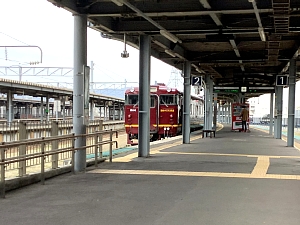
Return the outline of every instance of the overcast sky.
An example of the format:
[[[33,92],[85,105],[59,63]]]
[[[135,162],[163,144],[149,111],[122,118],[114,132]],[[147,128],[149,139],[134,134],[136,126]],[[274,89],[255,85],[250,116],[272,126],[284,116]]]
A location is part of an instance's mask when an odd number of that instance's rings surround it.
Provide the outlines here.
[[[15,45],[34,45],[38,46],[43,50],[42,59],[43,63],[35,66],[49,67],[73,67],[73,40],[74,20],[72,14],[65,10],[57,7],[53,5],[46,0],[0,0],[0,46]],[[95,64],[94,77],[94,82],[120,82],[126,80],[129,82],[138,82],[139,58],[139,51],[129,46],[126,47],[131,57],[125,59],[120,56],[124,49],[124,43],[117,41],[104,39],[100,35],[100,33],[88,28],[88,66],[92,60]],[[42,60],[39,48],[21,48],[0,48],[0,66],[30,66],[29,63]],[[151,60],[151,84],[155,81],[162,82],[168,84],[172,69],[172,67],[152,57]],[[39,78],[23,77],[22,80],[35,81],[49,81],[47,82],[66,81],[70,82],[71,73],[67,79],[56,77]],[[18,77],[10,77],[14,79],[18,79]]]

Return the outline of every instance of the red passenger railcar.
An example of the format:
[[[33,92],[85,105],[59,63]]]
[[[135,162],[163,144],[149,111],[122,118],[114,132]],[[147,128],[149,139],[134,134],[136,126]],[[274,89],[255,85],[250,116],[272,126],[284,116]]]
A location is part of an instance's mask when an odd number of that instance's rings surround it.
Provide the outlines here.
[[[152,141],[166,137],[170,137],[175,136],[181,133],[182,125],[182,93],[175,88],[169,88],[164,84],[159,84],[155,85],[150,85],[150,98],[151,102],[150,107],[150,137]],[[139,112],[138,107],[138,102],[139,88],[136,87],[126,90],[125,95],[125,107],[124,111],[125,121],[125,126],[126,132],[128,136],[128,144],[137,144],[136,140],[138,139],[138,116]]]

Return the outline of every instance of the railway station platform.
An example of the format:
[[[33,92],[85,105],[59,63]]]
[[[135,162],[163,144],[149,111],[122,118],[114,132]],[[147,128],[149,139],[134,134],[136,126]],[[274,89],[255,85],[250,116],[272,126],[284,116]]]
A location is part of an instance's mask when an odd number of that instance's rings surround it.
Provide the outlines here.
[[[300,221],[300,152],[297,148],[287,147],[284,140],[275,139],[263,131],[251,129],[251,133],[231,132],[229,127],[225,127],[217,132],[215,138],[202,138],[201,131],[193,132],[191,136],[191,143],[182,145],[181,136],[151,145],[151,156],[147,158],[137,158],[137,151],[124,153],[114,158],[112,163],[106,162],[100,164],[98,168],[88,168],[85,173],[74,175],[64,175],[47,180],[45,185],[35,184],[6,194],[6,199],[0,199],[0,224],[28,225],[35,224],[63,225],[101,224],[118,225],[122,224],[139,225],[148,225],[219,224],[238,225],[243,224],[298,225]]]

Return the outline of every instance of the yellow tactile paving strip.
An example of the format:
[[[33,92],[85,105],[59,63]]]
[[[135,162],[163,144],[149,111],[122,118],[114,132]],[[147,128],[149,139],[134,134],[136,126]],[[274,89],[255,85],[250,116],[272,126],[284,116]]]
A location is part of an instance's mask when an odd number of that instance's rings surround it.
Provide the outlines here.
[[[263,156],[259,156],[261,157],[258,157],[256,165],[253,170],[251,174],[251,175],[260,176],[265,176],[269,167],[270,163],[269,157]]]
[[[236,154],[207,153],[197,153],[175,152],[159,152],[162,150],[172,147],[177,146],[182,144],[182,141],[176,141],[176,142],[151,149],[151,154],[173,154],[182,155],[186,154],[195,155],[220,156],[237,157],[257,157],[257,162],[252,172],[248,174],[249,173],[234,173],[212,172],[203,172],[181,171],[167,171],[145,170],[123,170],[101,169],[97,169],[87,172],[90,173],[113,174],[140,175],[149,175],[172,176],[200,177],[211,177],[234,178],[241,178],[264,179],[273,179],[296,180],[300,180],[300,175],[293,175],[271,174],[267,174],[268,169],[270,165],[270,158],[300,158],[300,156],[276,156],[258,155]],[[129,162],[138,156],[136,152],[125,156],[117,158],[112,161],[114,162]],[[201,138],[202,137],[192,137],[191,141]]]
[[[166,171],[144,170],[120,170],[102,169],[98,169],[97,170],[89,171],[88,173],[114,174],[136,175],[150,175],[171,176],[175,176],[196,177],[213,177],[234,178],[242,178],[271,179],[275,179],[296,180],[300,180],[300,175],[291,175],[271,174],[267,174],[261,175],[263,174],[256,175],[258,174],[236,173],[231,173],[209,172],[202,172],[180,171]]]

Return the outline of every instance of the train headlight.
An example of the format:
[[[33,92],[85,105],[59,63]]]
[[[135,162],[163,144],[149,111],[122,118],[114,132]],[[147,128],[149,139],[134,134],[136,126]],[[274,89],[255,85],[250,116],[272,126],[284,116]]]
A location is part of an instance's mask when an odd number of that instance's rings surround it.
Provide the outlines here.
[[[132,116],[130,113],[128,116],[129,120]]]
[[[131,87],[130,92],[134,92],[134,88],[132,88]]]
[[[170,118],[173,118],[173,114],[170,114]]]

